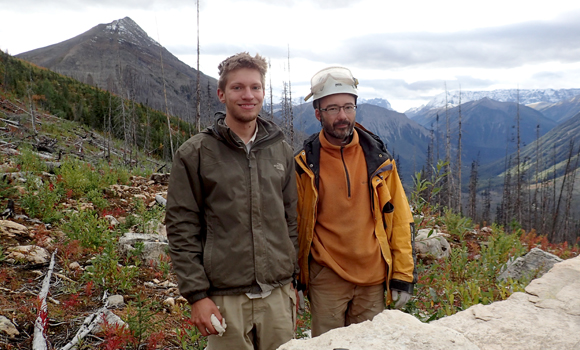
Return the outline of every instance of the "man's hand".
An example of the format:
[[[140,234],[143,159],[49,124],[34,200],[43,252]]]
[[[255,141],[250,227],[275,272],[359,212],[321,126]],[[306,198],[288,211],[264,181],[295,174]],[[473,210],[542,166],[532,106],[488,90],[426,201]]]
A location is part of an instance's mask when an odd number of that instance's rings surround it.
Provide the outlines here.
[[[392,298],[395,303],[395,308],[400,310],[401,309],[405,306],[410,299],[411,298],[411,294],[405,291],[401,291],[396,289],[392,289],[391,294],[392,292]]]
[[[209,298],[205,298],[199,300],[191,305],[191,321],[197,328],[203,336],[207,336],[213,334],[217,335],[218,333],[212,324],[211,320],[211,316],[213,313],[221,324],[222,320],[222,316],[214,302]]]

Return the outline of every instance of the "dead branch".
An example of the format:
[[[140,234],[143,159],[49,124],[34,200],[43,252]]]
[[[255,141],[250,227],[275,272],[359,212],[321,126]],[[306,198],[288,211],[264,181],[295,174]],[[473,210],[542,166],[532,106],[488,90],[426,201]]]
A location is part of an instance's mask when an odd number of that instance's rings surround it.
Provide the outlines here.
[[[46,327],[48,319],[48,312],[46,300],[49,291],[50,283],[51,278],[54,267],[55,261],[55,256],[57,252],[57,248],[52,255],[50,264],[46,275],[43,281],[41,290],[38,296],[40,302],[40,306],[38,310],[38,314],[37,318],[35,322],[34,330],[34,334],[32,348],[34,350],[47,350]]]
[[[107,310],[108,302],[105,301],[105,305],[92,314],[87,317],[71,341],[59,350],[69,350],[73,348],[99,324],[104,321],[105,313]],[[106,291],[102,299],[106,300]]]

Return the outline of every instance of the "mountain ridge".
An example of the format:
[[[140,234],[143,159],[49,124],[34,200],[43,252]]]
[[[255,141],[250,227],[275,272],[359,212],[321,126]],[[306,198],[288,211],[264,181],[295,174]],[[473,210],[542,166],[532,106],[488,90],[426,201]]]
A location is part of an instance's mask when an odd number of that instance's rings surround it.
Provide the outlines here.
[[[83,82],[135,100],[158,110],[166,111],[185,120],[192,118],[196,101],[195,93],[198,71],[184,63],[152,38],[128,16],[109,23],[96,25],[87,31],[65,41],[16,55],[17,57],[76,79]],[[200,72],[202,116],[209,120],[220,103],[216,96],[217,80]]]

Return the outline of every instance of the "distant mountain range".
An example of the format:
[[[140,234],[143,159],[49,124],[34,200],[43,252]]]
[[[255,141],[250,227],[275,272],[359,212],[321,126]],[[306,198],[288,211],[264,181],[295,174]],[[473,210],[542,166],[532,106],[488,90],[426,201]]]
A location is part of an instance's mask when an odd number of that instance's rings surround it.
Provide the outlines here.
[[[483,98],[487,98],[501,102],[515,102],[524,105],[543,103],[557,103],[561,101],[570,99],[580,94],[580,89],[561,89],[557,90],[551,89],[531,89],[529,90],[507,89],[502,90],[482,91],[461,91],[455,90],[447,92],[447,102],[450,107],[458,106],[460,98],[462,103],[479,100]],[[414,119],[418,115],[423,114],[427,111],[436,108],[445,107],[446,99],[445,93],[441,93],[433,98],[425,105],[407,110],[405,113],[409,118]]]
[[[518,113],[518,105],[513,102],[500,102],[486,98],[461,104],[462,158],[464,164],[479,159],[482,165],[506,156],[506,149],[511,153],[514,149],[514,143],[518,131],[514,128],[517,124],[516,117]],[[434,130],[434,134],[439,136],[435,141],[435,150],[443,159],[445,154],[446,132],[446,113],[448,114],[451,133],[451,144],[456,148],[458,136],[459,107],[452,107],[445,112],[445,108],[432,109],[421,115],[414,120],[425,127]],[[540,137],[556,126],[556,122],[545,117],[541,112],[520,104],[519,108],[520,124],[520,135],[521,147],[534,141],[536,137],[538,125]]]
[[[100,24],[75,37],[56,44],[19,54],[17,57],[54,71],[145,104],[161,111],[166,111],[165,94],[167,97],[167,108],[172,115],[179,115],[183,120],[195,116],[197,71],[181,61],[149,36],[129,16],[106,24]],[[202,73],[200,81],[201,89],[201,106],[203,114],[211,112],[220,105],[216,96],[217,80]]]

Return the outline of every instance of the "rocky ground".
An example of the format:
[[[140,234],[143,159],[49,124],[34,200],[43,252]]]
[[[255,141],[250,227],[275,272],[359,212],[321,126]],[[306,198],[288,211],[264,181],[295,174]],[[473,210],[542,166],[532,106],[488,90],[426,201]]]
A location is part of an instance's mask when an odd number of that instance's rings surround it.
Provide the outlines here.
[[[98,348],[158,348],[177,349],[184,348],[182,342],[188,340],[191,348],[196,344],[196,336],[187,323],[189,306],[179,295],[165,250],[166,242],[163,221],[164,196],[167,188],[167,175],[161,174],[150,176],[132,175],[127,183],[112,185],[103,189],[99,200],[106,200],[105,209],[99,208],[86,198],[64,197],[56,207],[63,214],[59,220],[48,223],[29,215],[29,210],[23,206],[23,197],[30,189],[26,182],[50,183],[55,181],[53,170],[64,156],[71,155],[88,164],[103,157],[105,138],[81,126],[72,126],[70,131],[59,133],[58,128],[50,125],[67,122],[48,115],[36,115],[36,132],[33,132],[23,107],[4,101],[0,106],[0,260],[0,349],[40,349],[36,343],[35,324],[38,318],[45,329],[46,349],[64,349],[82,326],[107,310],[109,324],[80,337],[79,349]],[[62,228],[70,213],[90,212],[108,227],[95,227],[95,232],[111,232],[119,241],[115,243],[115,259],[110,259],[109,271],[100,271],[109,281],[95,282],[88,271],[100,265],[107,253],[104,247],[89,248],[80,246],[78,241],[67,238]],[[46,164],[46,171],[39,174],[31,174],[21,171],[21,150],[25,144],[33,147],[35,156]],[[128,322],[133,332],[114,332],[118,319],[113,314]],[[158,167],[163,162],[142,157],[151,169]],[[124,154],[124,149],[113,149],[113,154]],[[124,163],[136,167],[133,159]],[[42,298],[43,286],[49,292]],[[106,288],[108,282],[115,288]]]

